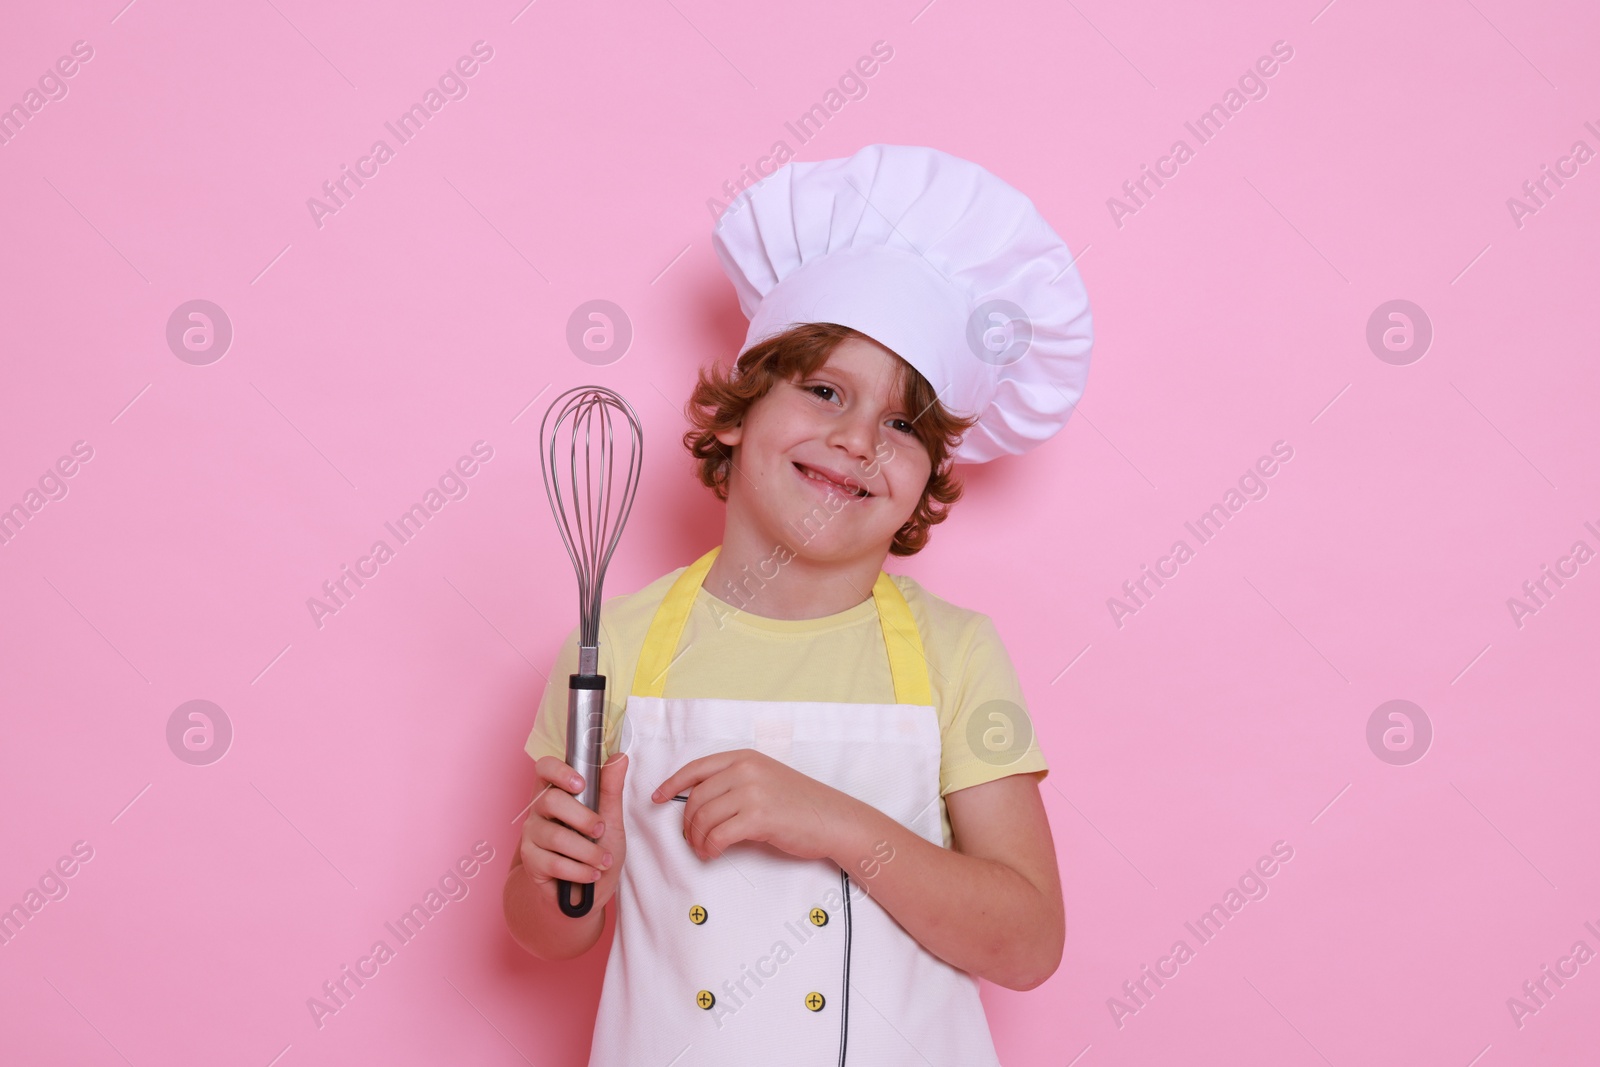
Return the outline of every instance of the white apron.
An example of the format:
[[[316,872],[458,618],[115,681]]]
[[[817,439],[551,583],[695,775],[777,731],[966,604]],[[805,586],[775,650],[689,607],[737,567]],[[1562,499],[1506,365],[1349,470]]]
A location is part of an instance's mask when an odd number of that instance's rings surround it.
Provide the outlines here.
[[[750,747],[878,809],[936,845],[942,845],[939,787],[941,739],[919,633],[901,592],[882,572],[873,588],[898,701],[891,705],[664,698],[661,693],[692,605],[718,550],[714,549],[683,572],[662,602],[645,640],[627,706],[630,767],[623,798],[627,851],[617,888],[618,916],[593,1037],[590,1067],[721,1067],[725,1065],[999,1067],[974,976],[931,955],[870,896],[872,867],[890,854],[886,847],[862,870],[844,870],[829,860],[801,860],[760,842],[739,842],[714,859],[701,861],[682,837],[686,794],[657,805],[650,793],[693,758]]]

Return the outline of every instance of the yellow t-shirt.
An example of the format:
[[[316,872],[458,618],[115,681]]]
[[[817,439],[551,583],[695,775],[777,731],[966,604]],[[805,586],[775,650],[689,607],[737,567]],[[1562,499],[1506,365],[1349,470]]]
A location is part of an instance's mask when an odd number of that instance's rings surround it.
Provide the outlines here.
[[[665,683],[664,697],[893,704],[895,694],[875,601],[870,597],[846,611],[819,618],[799,620],[770,619],[740,610],[700,588]],[[934,596],[909,577],[893,575],[920,631],[941,730],[940,806],[944,845],[951,848],[952,832],[943,797],[952,792],[1018,773],[1048,774],[1013,665],[990,619]],[[617,749],[621,717],[645,635],[666,593],[685,568],[678,568],[632,594],[612,598],[602,605],[598,672],[608,677],[605,752],[608,757]],[[577,672],[577,629],[572,630],[556,658],[526,750],[534,760],[546,754],[565,759],[568,675]]]

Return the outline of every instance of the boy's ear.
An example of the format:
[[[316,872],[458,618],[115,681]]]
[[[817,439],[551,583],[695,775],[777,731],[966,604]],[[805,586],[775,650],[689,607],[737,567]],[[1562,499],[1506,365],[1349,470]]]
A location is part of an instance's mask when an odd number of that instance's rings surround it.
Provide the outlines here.
[[[721,443],[730,448],[736,446],[742,441],[742,421],[730,429],[714,431],[715,438]]]

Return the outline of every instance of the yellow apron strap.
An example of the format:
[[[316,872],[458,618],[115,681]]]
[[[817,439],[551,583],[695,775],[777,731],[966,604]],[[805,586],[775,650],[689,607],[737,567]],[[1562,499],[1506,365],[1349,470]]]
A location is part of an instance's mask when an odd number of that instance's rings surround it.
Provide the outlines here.
[[[933,705],[928,666],[920,634],[905,598],[888,574],[880,571],[873,589],[893,680],[896,702],[900,704]]]
[[[668,669],[675,656],[691,610],[710,567],[721,549],[717,546],[687,567],[668,591],[652,621],[641,649],[631,691],[635,696],[662,697]],[[872,592],[882,628],[897,704],[933,705],[925,653],[919,632],[905,598],[887,574],[880,571]]]
[[[690,612],[700,588],[713,562],[720,551],[720,544],[688,566],[671,587],[654,617],[642,647],[631,691],[633,695],[656,697],[663,696],[667,670],[674,657]]]

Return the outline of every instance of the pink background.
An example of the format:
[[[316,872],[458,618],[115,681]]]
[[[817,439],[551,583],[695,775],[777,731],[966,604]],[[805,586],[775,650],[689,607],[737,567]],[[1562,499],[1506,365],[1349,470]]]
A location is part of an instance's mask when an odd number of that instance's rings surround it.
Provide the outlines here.
[[[571,578],[538,480],[537,415],[560,388],[593,380],[625,391],[648,432],[646,478],[607,591],[634,589],[715,543],[721,517],[676,443],[695,366],[734,353],[745,327],[710,247],[711,198],[781,139],[809,161],[879,142],[926,144],[975,160],[1026,192],[1080,257],[1099,335],[1086,398],[1064,433],[1034,454],[969,472],[967,498],[907,570],[944,597],[992,615],[1019,668],[1052,773],[1043,789],[1061,862],[1070,930],[1063,966],[1036,991],[983,990],[1006,1064],[1584,1064],[1600,1043],[1600,962],[1590,962],[1519,1028],[1505,1002],[1600,923],[1596,772],[1600,563],[1590,562],[1519,628],[1506,602],[1600,523],[1592,305],[1600,162],[1591,162],[1518,227],[1505,202],[1600,124],[1595,12],[1581,3],[1231,4],[717,3],[217,4],[116,1],[13,6],[0,37],[0,105],[17,101],[80,39],[94,55],[1,151],[0,508],[19,502],[78,440],[94,454],[1,550],[0,905],[19,901],[78,840],[94,855],[0,952],[6,1060],[82,1064],[584,1064],[607,946],[559,967],[526,956],[504,932],[499,895],[533,773],[522,748],[550,660],[576,615]],[[320,1030],[305,1004],[480,840],[495,850],[487,868]],[[315,625],[305,604],[480,439],[494,457],[337,615]],[[306,205],[478,41],[494,48],[467,88],[319,229]],[[1157,958],[1277,840],[1295,851],[1255,900],[1120,1027],[1106,1001]],[[1294,458],[1135,615],[1115,625],[1105,601],[1156,559],[1277,440]],[[620,361],[591,367],[566,346],[567,316],[596,297],[622,305],[636,334]],[[167,719],[194,698],[220,705],[235,729],[225,759],[194,767],[167,747]],[[1435,733],[1421,761],[1391,766],[1367,747],[1368,716],[1391,698],[1419,704]],[[1391,366],[1366,345],[1368,316],[1392,298],[1420,304],[1435,333],[1420,361]],[[167,318],[193,298],[224,308],[235,337],[220,361],[191,366],[166,345]],[[1183,129],[1281,39],[1294,55],[1208,145]],[[894,54],[809,144],[785,128],[880,39]],[[1106,202],[1182,136],[1196,155],[1120,228]]]

